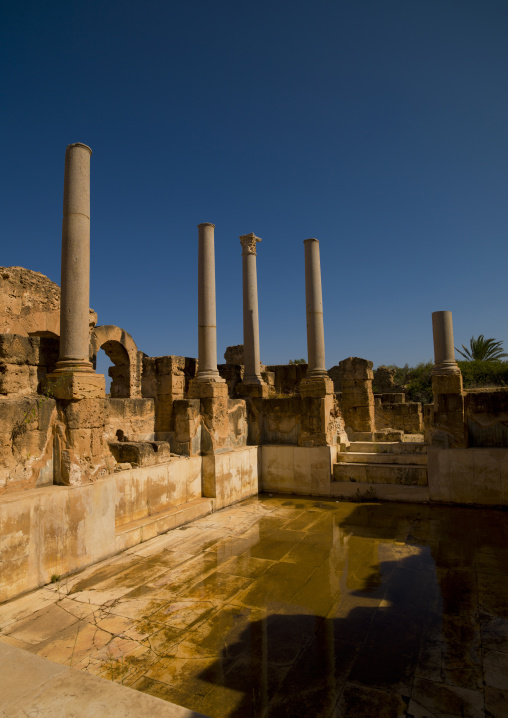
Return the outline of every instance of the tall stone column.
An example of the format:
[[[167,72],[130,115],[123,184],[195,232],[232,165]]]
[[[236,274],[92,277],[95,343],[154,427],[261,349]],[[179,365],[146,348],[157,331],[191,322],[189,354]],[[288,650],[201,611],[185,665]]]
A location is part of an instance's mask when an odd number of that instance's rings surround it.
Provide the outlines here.
[[[64,182],[62,234],[60,325],[60,347],[59,358],[54,372],[48,376],[48,387],[54,397],[62,399],[74,399],[104,397],[105,393],[104,375],[96,375],[89,359],[90,345],[89,320],[90,242],[90,164],[91,148],[81,143],[75,143],[66,147]]]
[[[60,352],[55,371],[46,377],[46,389],[51,396],[65,403],[58,402],[61,413],[62,424],[57,425],[57,432],[54,438],[54,484],[78,485],[112,469],[104,442],[105,412],[105,376],[95,373],[90,360],[89,304],[90,262],[90,164],[91,148],[81,143],[75,143],[66,147],[63,204],[60,318]]]
[[[467,436],[464,413],[464,395],[461,371],[455,359],[455,353],[453,335],[452,313],[448,311],[436,311],[432,315],[435,362],[432,372],[432,385],[434,401],[432,422],[431,441],[433,446],[441,448],[461,448],[467,445]]]
[[[244,366],[244,384],[261,384],[260,361],[259,326],[257,280],[256,261],[256,244],[262,240],[251,233],[239,237],[242,248],[243,301]]]
[[[305,251],[305,276],[308,361],[307,378],[314,378],[326,377],[324,333],[322,293],[319,246],[318,239],[311,238],[304,241]]]
[[[61,281],[60,326],[60,352],[56,372],[94,372],[89,357],[89,307],[90,249],[90,159],[92,152],[88,146],[76,142],[66,148],[65,163],[62,234]]]
[[[432,374],[460,374],[460,370],[455,359],[455,351],[453,334],[452,311],[437,311],[432,313],[433,336],[435,361]]]
[[[190,384],[189,393],[192,398],[200,398],[223,395],[227,395],[227,386],[224,379],[220,377],[217,367],[216,310],[215,274],[214,231],[215,225],[210,223],[200,223],[198,228],[198,370],[196,378]]]
[[[318,239],[311,238],[304,241],[305,253],[305,272],[308,366],[306,377],[300,383],[300,393],[302,397],[302,425],[299,441],[300,446],[325,445],[336,442],[336,434],[332,415],[334,408],[333,383],[327,374],[325,364],[324,330],[319,245]]]

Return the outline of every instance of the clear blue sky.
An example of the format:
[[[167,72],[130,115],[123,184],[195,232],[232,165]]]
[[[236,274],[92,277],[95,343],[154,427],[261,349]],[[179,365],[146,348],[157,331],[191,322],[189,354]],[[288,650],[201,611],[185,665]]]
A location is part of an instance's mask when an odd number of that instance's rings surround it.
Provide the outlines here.
[[[28,266],[59,282],[63,175],[65,146],[78,141],[92,146],[92,246],[91,301],[101,324],[117,324],[129,332],[145,353],[197,355],[197,223],[215,222],[219,362],[227,345],[242,343],[241,252],[238,236],[253,231],[264,240],[258,247],[261,355],[264,363],[280,363],[306,355],[303,239],[320,239],[328,367],[353,354],[381,363],[413,364],[432,358],[431,312],[453,310],[456,346],[481,333],[508,342],[506,307],[508,200],[508,1],[496,0],[384,0],[130,1],[21,0],[2,3],[0,20],[1,84],[0,134],[2,146],[0,264]]]

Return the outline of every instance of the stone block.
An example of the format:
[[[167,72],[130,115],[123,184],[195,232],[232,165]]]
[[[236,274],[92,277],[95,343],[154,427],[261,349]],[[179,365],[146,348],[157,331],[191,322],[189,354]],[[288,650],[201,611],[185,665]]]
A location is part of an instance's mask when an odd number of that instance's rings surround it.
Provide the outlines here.
[[[88,398],[77,401],[65,402],[63,406],[63,414],[65,422],[69,429],[74,429],[85,428],[89,429],[93,428],[104,427],[105,421],[105,399],[101,398]]]
[[[75,400],[93,398],[105,398],[105,376],[91,372],[74,372],[72,373],[56,373],[48,374],[45,381],[45,388],[47,392],[56,399],[67,400]]]
[[[69,446],[79,458],[90,460],[92,456],[91,439],[91,429],[68,429]]]
[[[113,455],[118,463],[128,463],[139,466],[153,466],[169,460],[171,456],[170,447],[168,443],[163,441],[143,442],[115,442],[111,441],[107,443]]]
[[[327,377],[318,378],[305,378],[300,383],[300,394],[304,397],[322,397],[333,394],[334,390],[333,385],[333,381]]]
[[[155,433],[169,432],[174,430],[174,418],[173,405],[174,403],[171,395],[159,396],[155,403]]]
[[[463,415],[464,407],[464,397],[460,394],[453,394],[450,393],[446,394],[434,394],[434,406],[435,412],[459,412]]]
[[[242,397],[247,397],[260,398],[264,399],[269,398],[270,394],[270,387],[264,383],[258,384],[246,384],[242,382],[235,385],[235,392],[237,396]]]
[[[341,394],[340,402],[342,406],[353,407],[363,407],[374,406],[374,395],[362,389],[344,387],[344,389]]]
[[[0,394],[8,395],[9,394],[27,394],[36,392],[38,383],[36,367],[33,367],[26,364],[9,364],[1,362],[0,365]]]
[[[157,389],[158,395],[171,395],[173,399],[184,399],[185,381],[184,375],[168,374],[158,376]]]
[[[0,361],[9,364],[23,365],[26,364],[36,366],[39,362],[39,338],[18,335],[16,334],[0,334]]]
[[[209,381],[201,381],[194,379],[192,379],[189,385],[188,395],[190,399],[201,399],[224,398],[228,397],[228,386],[226,382],[222,381],[211,382]]]
[[[434,396],[437,394],[463,394],[463,387],[462,376],[459,372],[458,374],[445,374],[441,375],[437,374],[432,374],[432,388]]]
[[[179,400],[174,402],[174,422],[175,440],[180,443],[190,442],[196,434],[200,423],[200,402],[198,398],[195,400]]]

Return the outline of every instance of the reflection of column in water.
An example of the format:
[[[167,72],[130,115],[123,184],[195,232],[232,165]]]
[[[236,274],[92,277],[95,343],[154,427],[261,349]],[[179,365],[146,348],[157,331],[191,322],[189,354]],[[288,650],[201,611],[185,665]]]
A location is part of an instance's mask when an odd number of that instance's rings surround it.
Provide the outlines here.
[[[262,659],[262,664],[261,669],[262,673],[261,690],[261,713],[264,713],[268,705],[268,653],[267,620],[265,615],[261,620]]]
[[[329,569],[329,589],[332,596],[340,594],[342,587],[342,578],[347,557],[347,550],[348,536],[344,534],[343,530],[333,521],[332,535],[333,547],[330,553],[328,561]]]
[[[381,581],[378,552],[379,540],[375,539],[351,535],[349,541],[349,545],[347,567],[346,585],[349,591],[367,591],[379,585]]]
[[[323,647],[326,657],[326,681],[328,697],[328,705],[333,707],[335,695],[335,657],[334,634],[334,622],[331,618],[325,620],[325,632],[326,646]]]

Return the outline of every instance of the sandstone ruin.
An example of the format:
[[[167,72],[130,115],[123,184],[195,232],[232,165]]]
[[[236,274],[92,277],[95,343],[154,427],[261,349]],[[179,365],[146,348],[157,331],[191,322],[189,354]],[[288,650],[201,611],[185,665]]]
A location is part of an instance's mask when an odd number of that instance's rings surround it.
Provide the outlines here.
[[[2,440],[0,459],[0,602],[49,582],[52,576],[68,574],[185,523],[263,491],[341,498],[375,497],[384,500],[461,503],[502,506],[508,505],[508,391],[465,392],[454,356],[451,312],[433,313],[435,360],[433,379],[434,403],[430,407],[407,401],[387,372],[377,374],[382,391],[373,394],[373,362],[350,356],[326,371],[319,243],[315,238],[304,240],[308,365],[262,366],[261,361],[255,247],[261,240],[252,233],[241,236],[243,276],[244,344],[226,349],[226,364],[217,364],[215,291],[214,224],[198,224],[198,359],[173,355],[149,357],[138,348],[133,337],[120,327],[97,325],[97,315],[89,308],[90,214],[89,170],[91,149],[79,143],[66,148],[61,290],[40,273],[18,267],[0,268],[0,420]],[[95,372],[97,352],[102,348],[111,360],[111,395],[106,396],[104,377]]]

